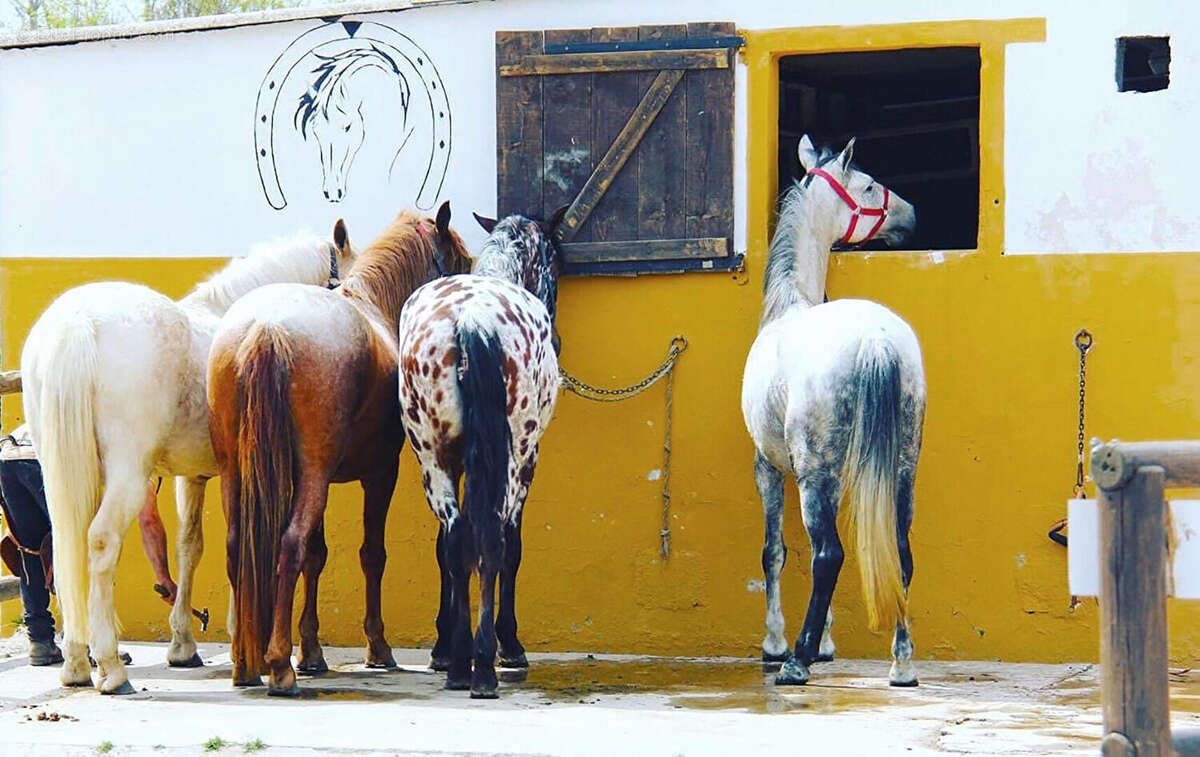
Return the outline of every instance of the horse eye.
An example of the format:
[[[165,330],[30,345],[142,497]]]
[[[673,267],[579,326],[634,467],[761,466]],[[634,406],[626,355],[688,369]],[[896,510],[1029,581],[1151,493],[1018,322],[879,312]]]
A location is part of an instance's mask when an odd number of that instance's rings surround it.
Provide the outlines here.
[[[350,130],[351,126],[351,124],[347,123],[344,128],[344,131],[347,132]]]

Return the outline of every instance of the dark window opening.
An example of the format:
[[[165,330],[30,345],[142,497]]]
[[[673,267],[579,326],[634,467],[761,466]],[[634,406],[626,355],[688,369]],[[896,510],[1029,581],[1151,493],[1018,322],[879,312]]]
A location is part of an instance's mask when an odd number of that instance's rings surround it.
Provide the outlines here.
[[[1116,43],[1116,79],[1118,91],[1149,92],[1167,89],[1169,81],[1170,46],[1168,37],[1120,37]]]
[[[783,57],[780,62],[779,188],[780,196],[804,173],[796,157],[800,137],[807,133],[816,145],[841,149],[850,137],[856,137],[854,160],[862,169],[913,204],[917,213],[917,232],[904,249],[924,250],[973,249],[977,247],[979,208],[979,126],[980,58],[978,48],[954,47],[871,52],[812,54]]]

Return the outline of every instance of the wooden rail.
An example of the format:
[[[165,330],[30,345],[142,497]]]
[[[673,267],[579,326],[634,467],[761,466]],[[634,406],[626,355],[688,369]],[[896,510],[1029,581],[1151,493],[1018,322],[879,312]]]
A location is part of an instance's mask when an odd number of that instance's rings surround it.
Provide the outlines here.
[[[1104,734],[1101,750],[1106,757],[1167,757],[1172,754],[1200,754],[1200,740],[1195,732],[1177,732],[1173,741],[1170,725],[1166,599],[1169,557],[1167,509],[1163,494],[1166,487],[1191,488],[1200,486],[1200,441],[1125,443],[1115,441],[1092,447],[1091,473],[1099,488],[1101,649],[1101,690]]]
[[[19,393],[22,391],[22,384],[20,370],[12,370],[0,372],[0,395]]]
[[[19,597],[19,579],[15,576],[4,576],[0,578],[0,602],[8,601]]]

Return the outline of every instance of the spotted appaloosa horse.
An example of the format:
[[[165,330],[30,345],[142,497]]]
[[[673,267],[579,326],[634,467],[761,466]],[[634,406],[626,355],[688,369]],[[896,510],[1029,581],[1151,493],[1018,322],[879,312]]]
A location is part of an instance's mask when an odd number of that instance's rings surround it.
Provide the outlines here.
[[[301,640],[300,671],[316,673],[328,670],[317,637],[317,584],[327,555],[322,523],[330,482],[360,481],[364,491],[364,536],[359,558],[366,578],[366,664],[372,667],[396,667],[380,614],[380,590],[385,561],[384,528],[404,437],[399,419],[396,334],[402,305],[416,287],[440,276],[467,270],[470,259],[462,241],[449,226],[450,210],[446,202],[433,220],[404,211],[363,253],[337,290],[292,286],[265,287],[230,310],[216,331],[208,367],[208,395],[213,444],[221,474],[227,525],[227,568],[233,591],[233,684],[256,685],[264,669],[270,673],[269,694],[294,695],[298,690],[292,664],[292,600],[299,571],[305,574],[305,605],[299,625]]]
[[[53,532],[56,587],[63,620],[65,659],[60,678],[66,686],[91,684],[87,644],[98,666],[97,689],[106,694],[134,693],[117,648],[118,627],[114,604],[114,578],[124,536],[146,499],[151,475],[175,475],[180,528],[177,555],[180,581],[170,620],[172,639],[166,656],[172,667],[201,665],[189,624],[193,576],[202,552],[201,520],[206,480],[218,473],[210,441],[204,381],[209,346],[219,319],[234,302],[256,288],[275,282],[326,283],[354,259],[342,222],[336,222],[333,238],[307,234],[254,248],[248,257],[238,258],[178,302],[133,282],[97,282],[74,288],[59,296],[41,315],[27,337],[21,359],[25,411],[39,453]]]
[[[521,557],[521,515],[537,463],[538,443],[552,416],[560,383],[554,326],[559,258],[553,235],[565,208],[548,223],[514,215],[498,221],[476,217],[490,234],[470,275],[445,278],[419,288],[405,306],[400,323],[400,397],[404,426],[422,468],[425,495],[440,524],[438,556],[442,574],[442,602],[437,620],[438,640],[432,654],[432,667],[447,670],[447,689],[470,689],[473,698],[494,698],[498,685],[494,666],[498,635],[503,666],[527,666],[515,619],[515,580]],[[478,627],[472,648],[469,594],[470,575],[478,569],[482,597]],[[494,618],[494,595],[497,572],[501,583],[499,618]],[[459,479],[466,473],[461,509],[458,501]]]
[[[853,139],[840,155],[816,152],[806,135],[800,142],[799,157],[809,173],[786,194],[766,264],[764,306],[760,330],[747,358],[742,391],[743,417],[756,446],[755,477],[767,519],[762,561],[766,579],[767,609],[763,659],[785,661],[776,679],[776,684],[802,684],[808,681],[810,663],[833,657],[830,602],[844,556],[835,521],[844,486],[849,487],[868,618],[873,628],[895,624],[891,685],[917,685],[908,626],[907,592],[913,571],[908,535],[913,515],[913,484],[920,449],[925,403],[925,385],[919,343],[911,328],[889,309],[870,301],[847,299],[823,304],[830,248],[836,242],[855,246],[876,238],[894,246],[912,233],[916,221],[913,207],[851,164]],[[794,475],[800,487],[803,521],[812,544],[812,593],[801,634],[789,656],[779,595],[779,575],[787,555],[782,536],[783,483],[785,474]]]

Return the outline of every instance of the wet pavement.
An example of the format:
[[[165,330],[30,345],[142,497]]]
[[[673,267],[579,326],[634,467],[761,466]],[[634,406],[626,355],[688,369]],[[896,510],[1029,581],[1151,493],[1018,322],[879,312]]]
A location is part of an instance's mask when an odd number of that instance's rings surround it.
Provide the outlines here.
[[[93,691],[58,687],[58,668],[30,668],[15,641],[0,647],[0,750],[7,754],[320,754],[481,754],[682,755],[779,753],[783,743],[788,753],[861,755],[1097,753],[1100,729],[1097,669],[1090,665],[1005,664],[993,662],[918,662],[921,686],[908,690],[887,687],[887,661],[837,661],[817,665],[806,687],[776,688],[771,673],[755,660],[646,658],[624,656],[531,654],[528,671],[501,671],[500,700],[480,701],[442,689],[443,675],[427,670],[428,651],[396,650],[399,671],[366,670],[359,649],[325,648],[330,673],[300,679],[301,695],[294,699],[269,698],[263,689],[232,689],[227,645],[201,644],[205,668],[173,670],[165,665],[165,644],[123,644],[135,658],[129,675],[138,693],[123,697],[103,697]],[[1177,725],[1200,726],[1200,674],[1172,676],[1173,721]]]

